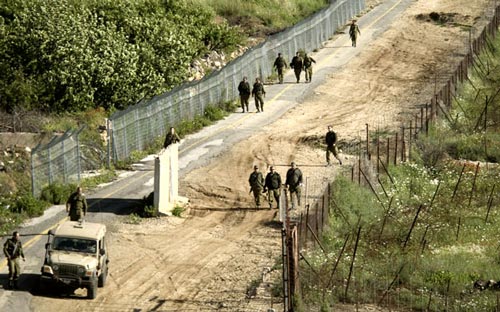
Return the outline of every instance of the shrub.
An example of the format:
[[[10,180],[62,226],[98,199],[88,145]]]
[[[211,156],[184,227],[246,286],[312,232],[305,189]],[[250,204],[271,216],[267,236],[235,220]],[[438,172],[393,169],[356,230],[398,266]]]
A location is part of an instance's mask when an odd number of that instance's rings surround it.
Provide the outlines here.
[[[30,194],[26,195],[22,195],[17,198],[15,204],[11,207],[11,211],[15,213],[20,213],[25,214],[30,217],[41,216],[46,208],[48,207],[48,203],[44,201],[40,201],[35,198]]]
[[[47,202],[57,205],[65,203],[70,194],[75,191],[77,186],[74,184],[66,184],[66,185],[55,183],[44,188],[41,193],[40,199]]]
[[[172,211],[172,215],[176,216],[177,217],[181,217],[183,212],[185,211],[185,208],[178,206],[176,206]]]

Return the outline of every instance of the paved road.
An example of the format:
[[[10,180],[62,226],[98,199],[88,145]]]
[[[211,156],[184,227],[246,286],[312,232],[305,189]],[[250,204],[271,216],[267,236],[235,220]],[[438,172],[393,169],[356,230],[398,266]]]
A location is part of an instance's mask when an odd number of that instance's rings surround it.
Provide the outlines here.
[[[229,149],[236,143],[256,133],[264,126],[270,124],[279,118],[287,111],[300,103],[333,72],[337,71],[364,50],[366,46],[388,28],[412,2],[411,0],[387,0],[357,20],[361,33],[356,49],[352,47],[347,34],[340,35],[325,44],[325,48],[311,54],[317,62],[314,68],[313,83],[296,83],[292,70],[285,74],[285,84],[266,85],[265,113],[235,113],[195,134],[189,136],[181,142],[179,150],[180,177],[192,170],[205,165]],[[33,287],[42,265],[47,231],[65,219],[64,206],[54,206],[41,218],[36,219],[20,229],[27,259],[24,265],[24,274],[20,280],[20,291],[10,291],[3,288],[7,283],[7,270],[5,261],[0,263],[0,311],[29,311]],[[136,171],[127,173],[115,182],[100,188],[87,197],[91,209],[87,219],[91,221],[109,223],[116,215],[127,214],[144,196],[153,191],[153,155],[136,166]]]

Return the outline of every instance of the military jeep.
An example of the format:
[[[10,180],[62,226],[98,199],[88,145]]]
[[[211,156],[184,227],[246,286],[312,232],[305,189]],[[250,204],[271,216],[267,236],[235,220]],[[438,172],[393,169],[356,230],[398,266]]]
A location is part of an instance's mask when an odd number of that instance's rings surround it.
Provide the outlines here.
[[[102,224],[79,221],[68,221],[58,226],[55,230],[49,230],[48,240],[45,247],[46,251],[44,263],[41,269],[41,277],[40,281],[43,288],[54,289],[50,286],[57,286],[56,288],[70,292],[74,292],[77,288],[87,288],[87,298],[94,299],[97,294],[97,288],[105,285],[108,272],[108,253],[106,243],[106,226]]]

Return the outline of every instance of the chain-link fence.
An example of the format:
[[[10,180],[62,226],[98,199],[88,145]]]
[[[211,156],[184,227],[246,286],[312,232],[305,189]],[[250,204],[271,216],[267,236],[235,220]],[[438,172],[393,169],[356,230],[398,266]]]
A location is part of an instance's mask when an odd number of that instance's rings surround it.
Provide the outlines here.
[[[331,2],[331,5],[296,25],[270,37],[264,42],[248,50],[245,54],[229,63],[219,71],[214,72],[201,80],[184,84],[162,95],[155,97],[149,101],[144,101],[112,115],[110,119],[112,123],[111,135],[112,139],[112,160],[126,160],[134,150],[143,150],[148,144],[166,133],[167,126],[174,126],[183,120],[190,120],[198,115],[202,115],[207,105],[220,103],[236,99],[238,94],[237,87],[243,76],[247,76],[250,82],[257,77],[265,78],[271,76],[273,62],[279,51],[285,58],[290,59],[298,50],[312,50],[320,48],[335,32],[351,18],[363,10],[365,4],[365,0],[337,0]]]
[[[40,144],[33,149],[31,155],[32,192],[35,197],[39,196],[43,187],[53,183],[60,183],[65,184],[74,182],[78,183],[80,180],[81,164],[79,136],[84,127],[77,130],[69,130],[61,136],[54,136],[48,144],[44,145]]]

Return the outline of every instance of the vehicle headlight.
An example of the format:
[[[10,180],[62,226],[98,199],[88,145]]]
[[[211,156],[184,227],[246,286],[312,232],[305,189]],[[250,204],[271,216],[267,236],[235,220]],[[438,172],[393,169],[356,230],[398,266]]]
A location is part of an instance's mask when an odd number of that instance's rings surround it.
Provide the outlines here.
[[[48,266],[49,265],[44,265],[42,271],[43,269],[43,273],[52,274],[53,274],[53,270],[52,267]]]
[[[79,275],[83,275],[85,272],[85,268],[83,267],[78,267],[77,271]]]
[[[58,271],[59,269],[59,265],[55,264],[52,266],[52,268],[54,271]]]

